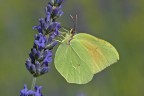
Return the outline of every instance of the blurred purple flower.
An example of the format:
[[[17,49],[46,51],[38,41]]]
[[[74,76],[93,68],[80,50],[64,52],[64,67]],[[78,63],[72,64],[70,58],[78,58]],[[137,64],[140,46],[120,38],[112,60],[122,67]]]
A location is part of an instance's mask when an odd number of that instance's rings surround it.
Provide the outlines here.
[[[81,92],[82,93],[79,93],[75,96],[87,96],[85,94]]]
[[[20,96],[43,96],[42,92],[41,94],[42,86],[38,87],[39,86],[35,86],[35,91],[31,90],[29,90],[27,89],[27,85],[24,85],[24,90],[23,88],[20,92]]]
[[[41,91],[42,90],[42,86],[38,87],[39,86],[35,86],[35,96],[43,96],[43,95]]]

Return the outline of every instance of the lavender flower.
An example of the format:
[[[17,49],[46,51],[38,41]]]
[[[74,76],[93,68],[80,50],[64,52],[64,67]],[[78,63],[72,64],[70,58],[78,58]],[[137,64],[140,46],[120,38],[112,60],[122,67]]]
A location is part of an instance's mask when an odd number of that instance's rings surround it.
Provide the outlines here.
[[[41,87],[35,86],[35,91],[29,90],[27,89],[27,85],[24,85],[24,90],[23,88],[20,92],[20,96],[43,96],[42,92],[41,94],[42,87],[40,86]]]
[[[42,90],[42,86],[38,87],[39,86],[35,86],[35,96],[43,96],[43,95],[41,91]]]
[[[39,24],[38,26],[34,26],[33,29],[37,29],[38,33],[37,34],[36,33],[34,38],[35,38],[33,46],[31,49],[31,52],[29,54],[29,58],[27,59],[25,64],[28,71],[35,77],[36,77],[37,77],[46,73],[49,71],[49,63],[53,62],[52,61],[52,50],[54,46],[58,43],[55,39],[60,34],[59,30],[61,27],[60,23],[55,21],[55,20],[63,14],[63,11],[61,9],[61,5],[63,1],[64,0],[51,0],[48,4],[45,9],[46,17],[44,18],[40,18],[39,20]],[[35,85],[36,81],[36,78],[34,78],[33,81],[32,85],[32,89],[34,89],[33,87],[34,85],[35,87],[35,90],[29,90],[28,89],[26,85],[24,85],[24,90],[23,88],[20,92],[20,96],[43,96],[43,94],[41,92],[42,87],[40,86],[41,87],[36,86]]]
[[[45,10],[46,17],[44,18],[40,18],[39,20],[39,24],[38,26],[34,26],[33,29],[37,29],[38,33],[36,35],[35,33],[35,38],[33,46],[30,53],[29,54],[29,58],[27,59],[25,64],[28,71],[35,77],[37,77],[46,73],[49,71],[49,63],[53,62],[52,61],[52,50],[54,46],[59,42],[55,41],[55,38],[60,35],[59,28],[60,30],[61,26],[60,23],[55,21],[55,20],[63,14],[63,11],[61,9],[62,6],[61,5],[63,1],[64,0],[51,0],[46,7]]]

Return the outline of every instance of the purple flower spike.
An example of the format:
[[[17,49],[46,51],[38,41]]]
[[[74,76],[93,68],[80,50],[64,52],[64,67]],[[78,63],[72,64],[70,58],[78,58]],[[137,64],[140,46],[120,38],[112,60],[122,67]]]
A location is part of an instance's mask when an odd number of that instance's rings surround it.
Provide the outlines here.
[[[63,14],[63,11],[61,9],[62,6],[61,5],[63,1],[64,0],[51,0],[48,4],[45,9],[45,18],[40,18],[39,20],[39,24],[38,26],[34,26],[33,29],[37,29],[38,33],[37,34],[36,33],[34,38],[35,38],[33,46],[33,48],[31,48],[31,52],[29,53],[29,57],[26,61],[25,65],[28,71],[35,77],[41,76],[49,71],[49,63],[53,62],[52,61],[52,50],[54,46],[58,43],[55,39],[56,39],[56,37],[60,35],[59,28],[60,30],[61,26],[59,22],[55,22],[57,21],[55,20]]]

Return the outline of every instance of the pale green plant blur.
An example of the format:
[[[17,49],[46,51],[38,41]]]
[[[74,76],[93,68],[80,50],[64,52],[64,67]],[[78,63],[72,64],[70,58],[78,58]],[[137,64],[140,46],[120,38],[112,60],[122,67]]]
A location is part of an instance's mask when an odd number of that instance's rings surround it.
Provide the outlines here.
[[[65,0],[63,7],[63,11],[66,13],[57,21],[61,21],[62,25],[66,27],[71,28],[73,25],[72,21],[69,15],[78,15],[77,32],[83,32],[88,33],[108,41],[115,46],[118,51],[120,55],[120,61],[113,65],[107,68],[103,71],[95,75],[93,79],[90,83],[84,85],[68,84],[60,74],[56,70],[53,63],[50,65],[51,69],[49,73],[37,79],[37,84],[43,86],[43,90],[44,96],[78,96],[78,94],[85,94],[81,96],[144,96],[144,1],[142,0]],[[19,92],[23,87],[24,84],[27,84],[30,89],[32,77],[26,69],[25,66],[25,61],[32,46],[34,38],[33,37],[37,30],[32,30],[32,26],[37,25],[39,17],[44,17],[44,8],[49,0],[1,0],[0,3],[1,8],[0,9],[0,96],[19,96]]]

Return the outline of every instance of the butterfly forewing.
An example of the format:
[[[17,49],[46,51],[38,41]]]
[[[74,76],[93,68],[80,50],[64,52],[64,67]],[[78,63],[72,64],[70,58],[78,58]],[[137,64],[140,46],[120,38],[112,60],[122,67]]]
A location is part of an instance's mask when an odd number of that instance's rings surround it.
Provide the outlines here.
[[[93,69],[94,69],[93,72],[96,73],[100,71],[101,71],[108,66],[109,66],[114,63],[118,60],[119,60],[119,56],[117,50],[109,43],[108,42],[101,39],[99,39],[91,35],[83,33],[80,33],[76,35],[75,34],[74,38],[79,40],[84,47],[85,45],[85,47],[91,56],[91,57],[93,60],[92,59]]]

